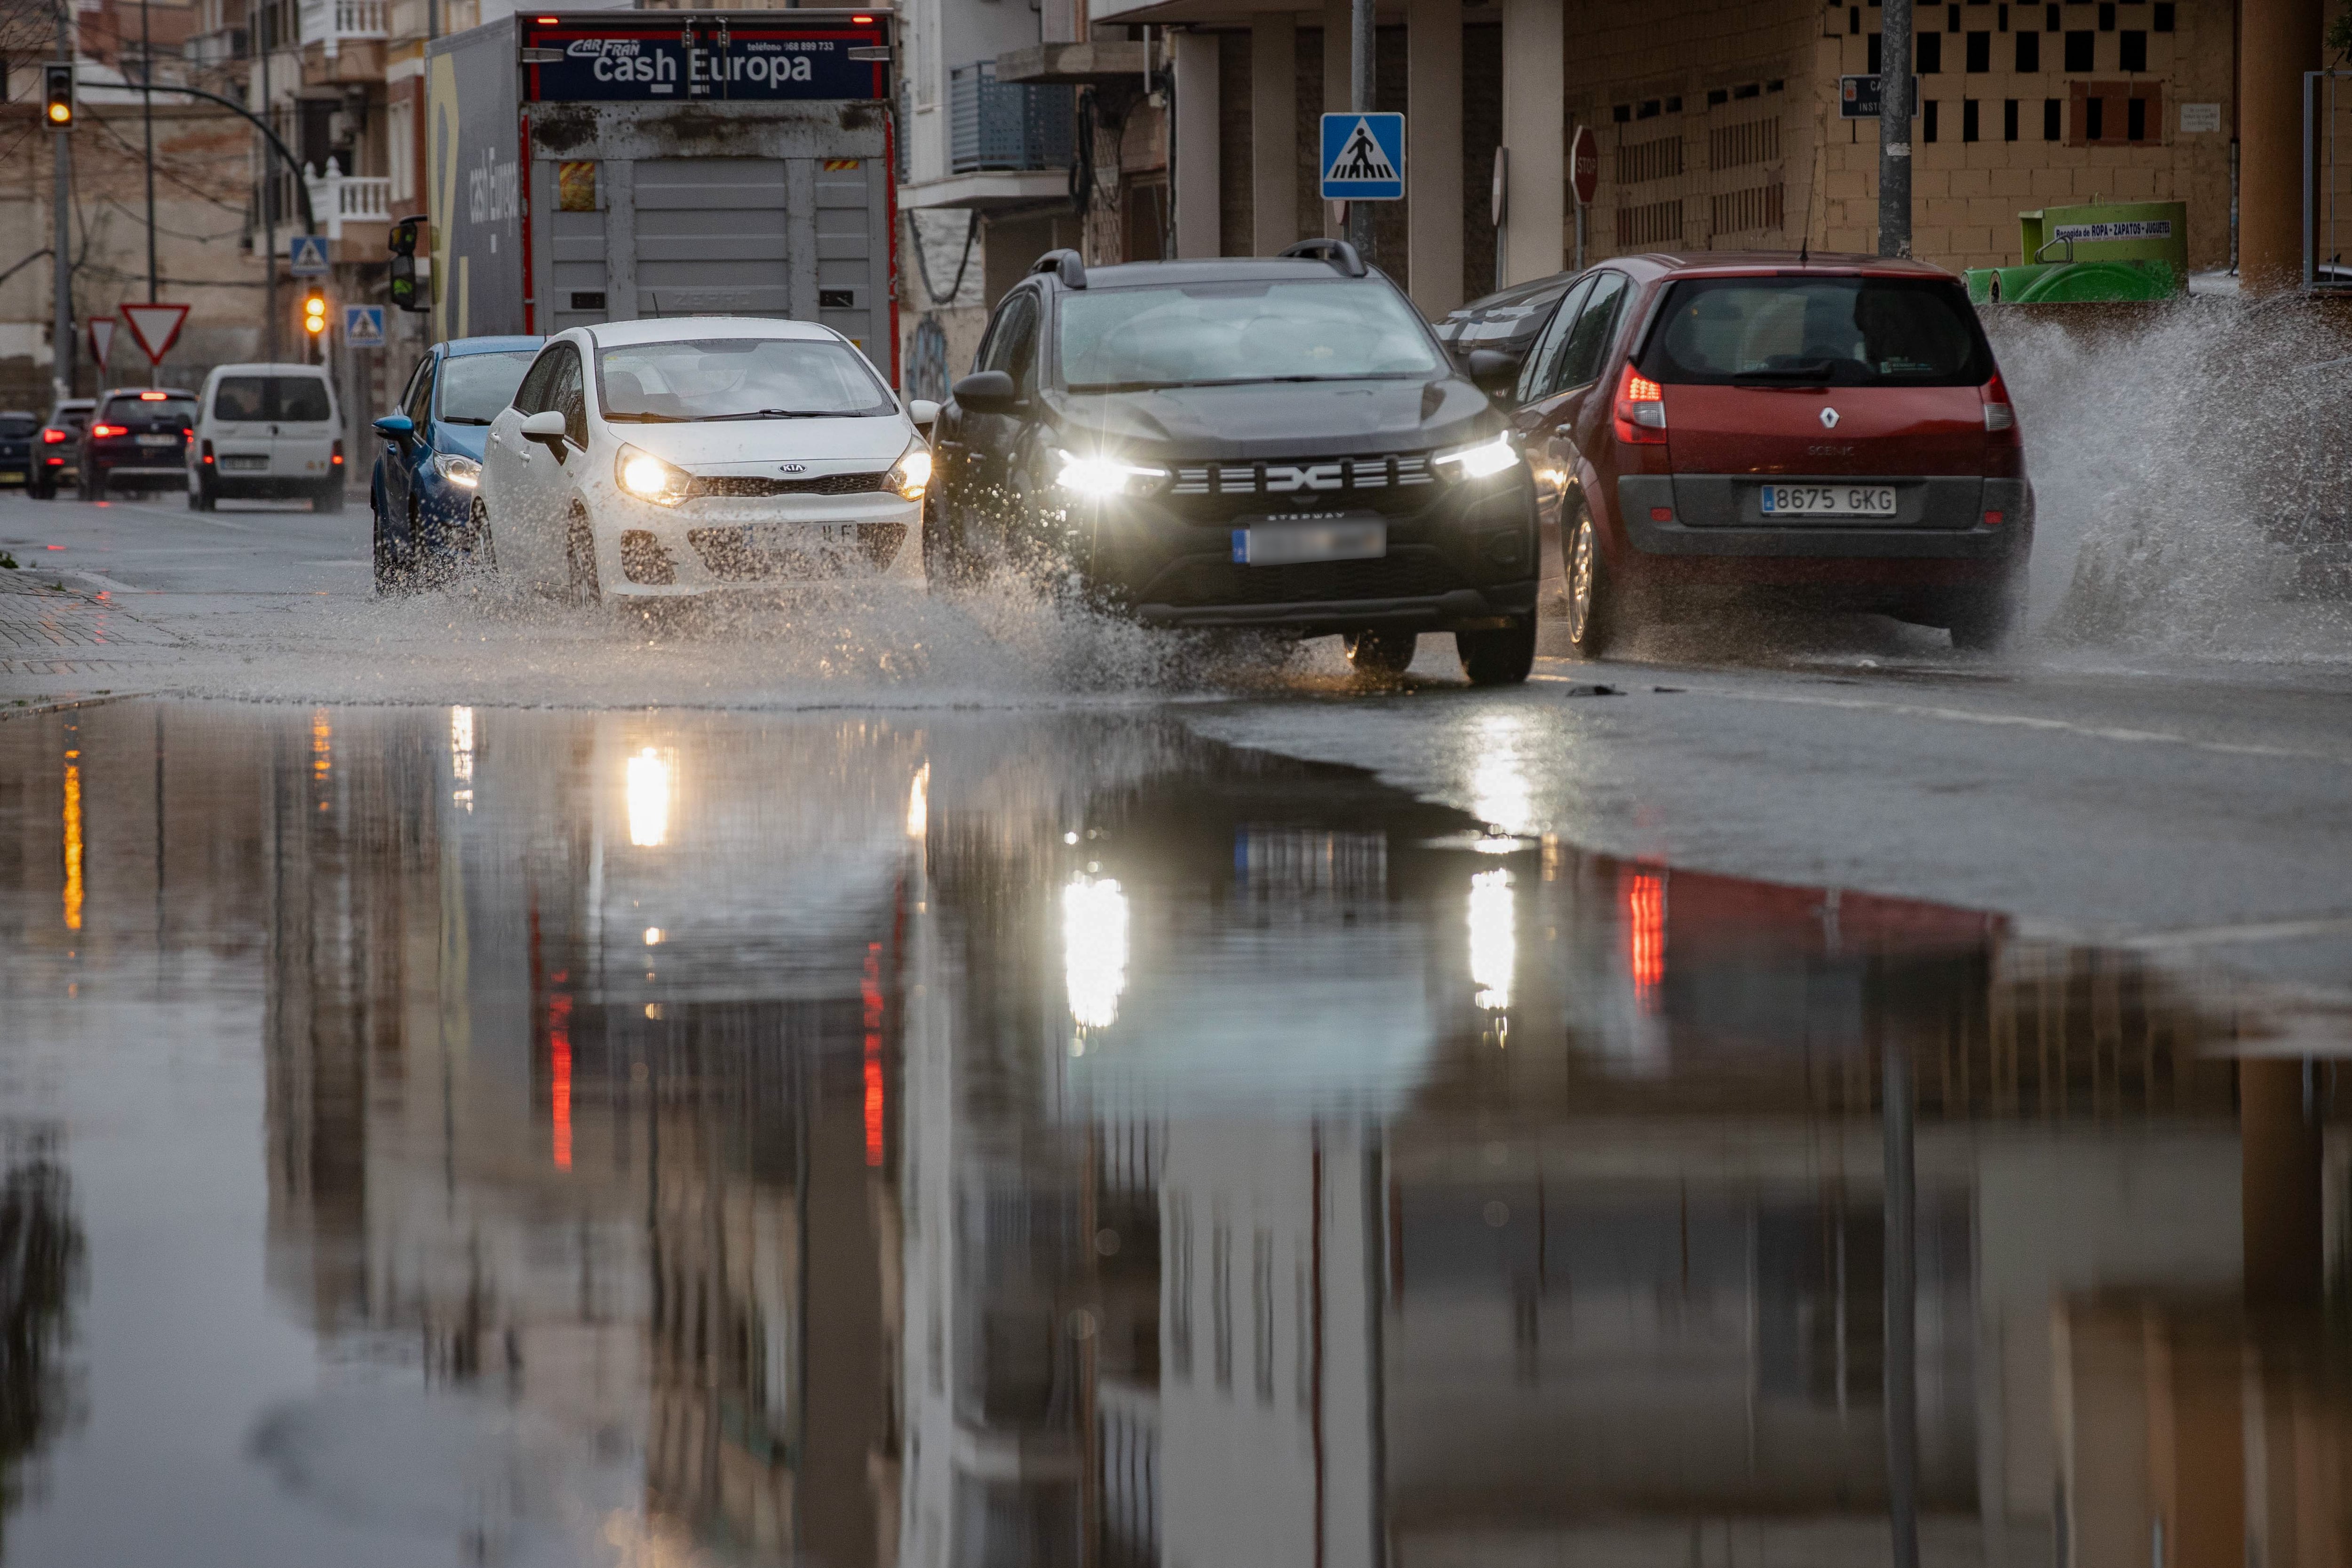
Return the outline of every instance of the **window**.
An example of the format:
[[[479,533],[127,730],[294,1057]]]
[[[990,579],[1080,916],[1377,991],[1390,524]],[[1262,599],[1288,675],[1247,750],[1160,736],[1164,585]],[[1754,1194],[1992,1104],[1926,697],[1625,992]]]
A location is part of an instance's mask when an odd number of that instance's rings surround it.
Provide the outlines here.
[[[2003,122],[2003,140],[2013,143],[2020,140],[2020,102],[2016,99],[2008,99],[2004,101]]]
[[[2010,32],[2010,7],[2006,3],[1998,6],[1997,15],[1997,30],[2002,33]]]
[[[562,414],[565,423],[565,434],[574,446],[584,448],[587,444],[583,377],[577,351],[567,344],[560,347],[558,363],[553,382],[549,392],[549,406]]]
[[[2095,33],[2088,31],[2069,31],[2064,36],[2064,69],[2069,73],[2087,73],[2095,69]]]
[[[185,395],[153,399],[134,395],[109,399],[100,418],[103,423],[127,424],[132,422],[175,423],[184,430],[194,424],[196,414],[195,400]],[[318,389],[321,411],[315,418],[325,419],[323,382],[310,382],[310,385]]]
[[[1849,33],[1853,36],[1859,36],[1861,32],[1861,8],[1857,6],[1849,6]],[[1711,93],[1710,98],[1711,101],[1718,101]]]
[[[2015,53],[2015,70],[2021,74],[2037,74],[2041,69],[2041,34],[2037,32],[2021,32],[2014,35]]]
[[[2126,100],[2126,137],[2131,142],[2137,143],[2147,140],[2147,100],[2137,96]]]
[[[1439,367],[1425,325],[1395,288],[1376,278],[1358,282],[1334,277],[1328,281],[1216,282],[1097,289],[1068,294],[1060,304],[1057,340],[1062,383],[1070,388],[1144,387],[1424,376]]]
[[[1979,141],[1979,101],[1973,99],[1963,99],[1963,115],[1962,140],[1964,143],[1974,142]]]
[[[600,402],[608,420],[655,423],[772,417],[782,414],[876,416],[896,413],[897,402],[856,350],[836,340],[747,336],[641,342],[600,348],[596,371]],[[570,411],[558,394],[547,405]]]
[[[1690,279],[1674,284],[1640,364],[1643,375],[1664,384],[1700,385],[1978,386],[1991,375],[1991,357],[1965,294],[1957,283],[1926,279],[1781,276]]]
[[[2171,0],[2158,0],[2152,8],[2153,31],[2168,34],[2175,31],[2176,7]]]
[[[238,376],[224,378],[215,391],[213,418],[226,422],[259,421],[320,423],[332,418],[325,382],[318,376]]]
[[[2104,97],[2091,97],[2085,100],[2084,141],[2095,143],[2103,141],[2105,135],[2105,114],[2106,100]]]
[[[1991,34],[1979,31],[1966,35],[1966,71],[1969,73],[1985,73],[1990,71]]]
[[[1916,57],[1917,72],[1922,75],[1941,73],[1942,34],[1929,32],[1918,34],[1916,39]]]
[[[401,401],[402,410],[421,433],[430,419],[434,360],[428,353],[420,362]]]
[[[2119,68],[2126,72],[2145,72],[2147,68],[2147,34],[2144,31],[2127,30],[2119,33]]]
[[[438,417],[444,423],[470,425],[487,425],[500,412],[515,402],[518,385],[532,361],[528,352],[490,352],[451,356],[443,361],[438,373]]]
[[[1866,69],[1868,74],[1880,75],[1883,69],[1882,35],[1874,32],[1867,36],[1866,49]]]
[[[549,404],[547,401],[548,389],[554,377],[556,370],[554,350],[551,349],[541,352],[522,381],[512,405],[517,411],[526,415],[543,411]]]
[[[2111,3],[2100,4],[2097,9],[2097,21],[2098,30],[2104,32],[2116,31],[2116,16],[2115,5]]]
[[[1947,6],[1947,21],[1946,31],[1952,33],[1959,33],[1962,29],[1960,8],[1957,4]]]
[[[1592,283],[1591,277],[1578,282],[1559,306],[1524,366],[1516,399],[1522,405],[1550,395],[1547,389],[1553,384],[1568,336]]]
[[[974,371],[995,370],[1011,373],[1015,359],[1025,346],[1024,340],[1034,337],[1037,310],[1034,290],[1022,290],[1012,295],[1002,306],[975,359]]]
[[[413,202],[415,194],[415,169],[414,106],[407,99],[397,99],[387,105],[385,129],[390,198],[396,203]]]
[[[2045,26],[2044,30],[2053,33],[2061,32],[2063,27],[2060,5],[2056,4],[2046,5]]]
[[[2056,98],[2044,99],[2043,112],[2042,141],[2053,142],[2063,140],[2063,100]]]
[[[1586,385],[1598,377],[1627,291],[1627,279],[1623,275],[1612,271],[1598,274],[1590,295],[1584,299],[1559,361],[1559,370],[1547,395]]]
[[[1938,139],[1938,104],[1937,100],[1927,99],[1923,105],[1923,141],[1934,144]]]

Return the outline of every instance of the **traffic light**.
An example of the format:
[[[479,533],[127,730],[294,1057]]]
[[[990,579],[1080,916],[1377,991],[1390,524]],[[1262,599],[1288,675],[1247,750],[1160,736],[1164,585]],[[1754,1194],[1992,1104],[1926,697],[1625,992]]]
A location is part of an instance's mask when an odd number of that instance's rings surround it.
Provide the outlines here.
[[[303,304],[305,330],[314,340],[322,336],[327,327],[328,302],[324,291],[314,286],[307,292]]]
[[[423,311],[430,308],[429,288],[420,286],[427,280],[420,277],[415,256],[425,218],[422,214],[400,218],[391,226],[389,239],[392,260],[390,264],[390,298],[395,307],[411,311]]]
[[[74,68],[71,64],[48,64],[44,67],[45,94],[45,121],[52,130],[71,130],[75,117]]]

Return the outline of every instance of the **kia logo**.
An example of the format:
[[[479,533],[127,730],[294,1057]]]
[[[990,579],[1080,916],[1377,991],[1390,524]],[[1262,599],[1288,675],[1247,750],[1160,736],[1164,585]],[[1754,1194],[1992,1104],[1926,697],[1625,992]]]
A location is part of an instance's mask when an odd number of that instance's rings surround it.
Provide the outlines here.
[[[1265,489],[1271,494],[1301,490],[1336,490],[1344,487],[1344,464],[1335,462],[1303,466],[1286,465],[1270,465],[1265,469]]]
[[[1832,430],[1838,425],[1840,419],[1838,412],[1832,407],[1823,407],[1820,413],[1820,422],[1824,429]]]
[[[781,472],[787,474],[800,474],[805,472],[806,467],[805,464],[795,462],[790,462],[781,465]]]

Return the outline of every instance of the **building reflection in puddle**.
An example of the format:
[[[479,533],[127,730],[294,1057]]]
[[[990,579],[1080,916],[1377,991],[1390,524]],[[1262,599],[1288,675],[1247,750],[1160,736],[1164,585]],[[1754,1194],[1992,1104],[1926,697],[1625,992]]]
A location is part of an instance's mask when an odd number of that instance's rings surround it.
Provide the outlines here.
[[[27,995],[168,978],[182,950],[256,967],[262,1003],[267,1267],[277,1302],[317,1338],[319,1389],[236,1416],[282,1506],[384,1530],[430,1521],[475,1561],[896,1563],[1886,1563],[1913,1528],[1924,1563],[2331,1563],[2352,1550],[2340,1511],[2351,1442],[2340,1343],[2317,1314],[2346,1149],[2312,1119],[2335,1106],[2331,1069],[2229,1059],[2262,1025],[2260,998],[2131,954],[2032,944],[1983,913],[1679,872],[1529,838],[1505,769],[1473,820],[1352,774],[1228,750],[1153,720],[259,711],[121,708],[79,715],[76,831],[106,856],[68,868],[58,797],[0,800],[14,841],[47,844],[8,863],[5,978]],[[0,764],[59,789],[56,721],[0,725]],[[136,1060],[121,1040],[82,1066],[96,1092]],[[173,800],[149,758],[174,729]],[[60,923],[65,875],[81,890],[82,931]]]

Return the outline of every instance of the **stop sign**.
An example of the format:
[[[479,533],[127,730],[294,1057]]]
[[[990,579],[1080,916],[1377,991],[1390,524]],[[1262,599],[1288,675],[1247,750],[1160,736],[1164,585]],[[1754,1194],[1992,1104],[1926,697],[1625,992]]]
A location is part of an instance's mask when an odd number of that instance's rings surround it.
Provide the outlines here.
[[[1579,125],[1571,137],[1569,153],[1571,189],[1580,205],[1590,205],[1596,196],[1600,172],[1600,162],[1597,141],[1590,126]]]

